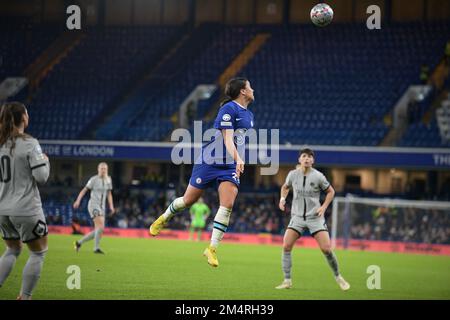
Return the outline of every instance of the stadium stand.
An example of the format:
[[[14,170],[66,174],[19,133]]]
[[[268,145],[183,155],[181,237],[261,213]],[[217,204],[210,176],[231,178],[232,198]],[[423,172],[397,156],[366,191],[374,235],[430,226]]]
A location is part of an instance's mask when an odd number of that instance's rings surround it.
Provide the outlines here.
[[[173,125],[170,118],[197,83],[214,83],[236,55],[241,51],[257,32],[271,32],[270,39],[240,73],[251,79],[257,95],[256,125],[260,128],[281,128],[281,143],[332,145],[355,145],[374,146],[379,144],[388,131],[384,118],[409,85],[418,83],[420,66],[425,64],[433,68],[442,57],[438,56],[450,35],[448,22],[392,24],[385,27],[390,32],[376,33],[355,25],[337,24],[332,28],[320,29],[307,25],[275,26],[228,26],[207,24],[198,27],[172,57],[159,66],[145,83],[96,132],[96,139],[159,141],[166,137]],[[55,69],[42,84],[31,104],[30,111],[34,121],[30,129],[32,134],[42,139],[76,139],[92,128],[92,120],[107,112],[108,108],[140,70],[153,59],[155,66],[162,57],[157,55],[158,49],[167,44],[169,38],[183,38],[177,27],[108,27],[89,30],[88,35]],[[427,131],[423,126],[413,124],[408,132]],[[430,133],[421,135],[436,137],[432,121]],[[408,145],[416,138],[404,138],[402,145]],[[203,114],[209,109],[203,105]],[[90,71],[84,70],[87,63]]]
[[[423,210],[411,208],[405,209],[402,214],[397,214],[396,208],[377,208],[374,210],[369,210],[363,213],[358,220],[353,223],[351,230],[351,238],[355,239],[376,240],[415,242],[446,244],[450,243],[447,228],[450,222],[449,214],[440,214],[436,211]]]
[[[444,141],[450,142],[450,94],[448,94],[448,96],[446,100],[445,100],[441,103],[441,107],[436,110],[436,116],[440,133],[442,138],[444,139]]]
[[[410,125],[402,140],[400,144],[401,146],[410,147],[450,147],[450,142],[443,140],[440,134],[438,126],[435,117],[428,125],[422,122],[416,123]]]
[[[22,76],[25,70],[58,36],[63,30],[52,24],[42,24],[38,25],[30,22],[25,19],[9,19],[5,18],[0,20],[0,81],[2,81],[7,77],[13,77]]]
[[[449,130],[449,121],[450,99],[448,98],[441,102],[440,106],[436,111],[432,113],[431,119],[428,123],[424,121],[424,115],[426,110],[430,108],[430,101],[426,101],[419,103],[413,103],[407,107],[413,110],[409,112],[410,125],[398,145],[406,147],[450,147]]]
[[[448,23],[440,23],[425,25],[418,23],[386,25],[390,32],[372,33],[368,29],[345,25],[337,25],[326,30],[319,29],[312,26],[297,26],[274,28],[272,36],[267,44],[244,69],[243,73],[253,80],[256,91],[263,96],[257,103],[257,122],[259,127],[274,128],[281,128],[281,142],[317,144],[374,146],[380,143],[388,129],[383,120],[409,85],[418,83],[420,66],[424,63],[430,66],[435,66],[441,57],[438,55],[450,35]]]
[[[100,139],[107,139],[113,137],[119,140],[149,141],[161,140],[168,135],[169,131],[173,127],[170,118],[178,109],[181,104],[198,83],[214,83],[232,60],[243,48],[251,38],[253,34],[253,28],[233,27],[226,28],[220,25],[206,24],[196,29],[185,44],[179,48],[172,58],[158,68],[147,82],[143,84],[141,89],[129,101],[122,106],[122,110],[131,110],[130,119],[125,125],[116,132],[111,133],[101,129],[96,136]],[[121,118],[122,112],[114,120]],[[202,114],[208,108],[203,108]],[[106,127],[111,127],[107,123]]]
[[[34,120],[29,132],[41,139],[77,139],[101,113],[107,112],[110,105],[147,64],[156,63],[160,57],[162,49],[166,49],[166,45],[179,33],[181,27],[167,27],[120,27],[94,28],[87,31],[87,35],[83,40],[49,75],[37,92],[30,106],[30,115]]]
[[[386,26],[390,32],[369,34],[366,29],[338,23],[333,28],[319,29],[312,26],[242,26],[204,25],[197,28],[172,56],[161,64],[160,49],[181,40],[184,35],[178,27],[110,27],[87,30],[87,36],[45,79],[35,95],[30,107],[30,114],[33,119],[29,132],[41,139],[76,139],[92,127],[92,121],[108,110],[125,88],[152,62],[156,67],[153,73],[96,133],[96,139],[105,139],[157,141],[164,139],[173,127],[171,118],[187,95],[200,83],[214,83],[231,62],[258,32],[272,33],[269,40],[240,73],[248,77],[256,91],[257,104],[255,104],[256,126],[260,128],[281,128],[281,143],[349,145],[375,146],[379,144],[389,129],[383,120],[409,85],[419,83],[419,67],[425,63],[433,68],[440,59],[439,53],[450,34],[448,23],[411,23]],[[286,222],[277,209],[274,193],[256,193],[247,190],[238,198],[230,232],[256,232],[281,233]],[[165,207],[165,195],[157,183],[147,192],[121,190],[115,194],[119,214],[109,222],[116,227],[147,227]],[[72,205],[75,192],[50,192],[46,194],[44,189],[44,209],[51,224],[70,225],[74,219],[83,225],[90,223],[85,198],[79,211],[74,212]],[[442,145],[436,120],[432,120],[428,127],[420,121],[430,104],[427,100],[414,116],[401,144],[407,146],[438,147]],[[21,55],[21,60],[4,72],[10,74],[20,73],[58,34],[54,34],[29,46],[37,48],[28,55]],[[368,215],[367,221],[355,226],[354,237],[368,238],[364,223],[369,221],[371,226],[377,225],[378,220]],[[438,234],[426,239],[420,236],[405,238],[404,241],[449,243]],[[217,93],[211,100],[201,102],[198,118],[202,118],[213,106],[218,98]],[[173,228],[185,229],[188,222],[188,214],[174,217]],[[22,48],[18,46],[3,54],[2,59],[9,59]],[[392,239],[391,235],[382,230],[376,239]],[[439,198],[448,200],[449,194],[444,190],[439,193]],[[214,192],[205,200],[213,206]],[[2,33],[3,40],[18,31]],[[406,221],[403,228],[413,228]],[[36,37],[33,28],[31,42]],[[213,124],[208,121],[204,129]],[[124,121],[112,123],[119,118]],[[426,219],[422,214],[417,219]]]
[[[388,213],[384,208],[367,208],[366,212],[358,216],[358,220],[352,224],[351,237],[355,239],[397,241],[425,243],[450,244],[449,234],[446,230],[449,223],[449,217],[433,211],[410,208],[400,214],[394,213],[395,208],[390,208]],[[261,233],[282,234],[289,220],[289,205],[286,213],[281,213],[278,207],[278,192],[243,192],[237,199],[231,218],[229,232],[246,233]],[[107,219],[108,226],[122,228],[147,228],[167,206],[165,188],[143,189],[136,189],[130,186],[114,192],[117,214]],[[83,200],[79,210],[73,210],[72,205],[76,195],[53,194],[50,198],[46,197],[44,208],[49,224],[56,225],[69,225],[74,221],[83,225],[91,225],[92,221],[87,211],[87,199]],[[174,217],[171,221],[171,229],[187,230],[190,223],[190,216],[185,212]],[[205,201],[214,213],[217,209],[217,192],[210,192],[204,195]],[[207,223],[210,229],[214,216],[209,216]],[[331,214],[329,209],[327,216]]]

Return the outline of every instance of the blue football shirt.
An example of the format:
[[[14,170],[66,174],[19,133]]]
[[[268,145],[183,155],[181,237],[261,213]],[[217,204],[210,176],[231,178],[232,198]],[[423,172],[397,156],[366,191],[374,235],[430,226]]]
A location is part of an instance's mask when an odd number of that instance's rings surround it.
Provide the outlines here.
[[[251,111],[241,106],[234,101],[230,101],[222,106],[219,111],[214,123],[214,127],[217,131],[211,141],[202,146],[203,163],[211,164],[216,166],[235,167],[236,163],[228,153],[225,146],[221,130],[226,129],[230,129],[234,130],[234,142],[239,154],[243,157],[245,150],[246,133],[248,129],[253,128],[254,124],[254,116]]]

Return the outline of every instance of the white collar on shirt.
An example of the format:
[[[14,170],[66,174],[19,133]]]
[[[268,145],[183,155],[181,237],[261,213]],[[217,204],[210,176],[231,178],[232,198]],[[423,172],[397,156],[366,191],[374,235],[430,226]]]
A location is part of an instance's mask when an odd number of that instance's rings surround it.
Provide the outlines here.
[[[248,109],[238,103],[236,100],[233,100],[234,104],[235,103],[240,107],[246,110]]]

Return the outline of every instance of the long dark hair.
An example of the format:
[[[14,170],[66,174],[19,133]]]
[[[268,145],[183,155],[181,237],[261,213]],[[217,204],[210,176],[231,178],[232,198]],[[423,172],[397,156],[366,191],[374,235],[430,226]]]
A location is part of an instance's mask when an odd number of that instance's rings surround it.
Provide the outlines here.
[[[308,148],[304,148],[302,149],[301,149],[299,153],[299,158],[302,154],[306,154],[310,156],[315,157],[314,151],[312,149]]]
[[[24,138],[28,136],[24,134],[19,133],[18,128],[23,120],[23,115],[27,112],[26,108],[22,103],[18,102],[6,102],[1,106],[0,111],[0,146],[5,145],[10,138],[12,142],[11,149],[11,155],[15,146],[15,142],[18,137],[22,137]]]
[[[243,77],[238,77],[230,79],[226,84],[225,89],[225,94],[228,98],[222,102],[221,105],[222,106],[227,103],[239,97],[240,91],[246,87],[247,79]]]

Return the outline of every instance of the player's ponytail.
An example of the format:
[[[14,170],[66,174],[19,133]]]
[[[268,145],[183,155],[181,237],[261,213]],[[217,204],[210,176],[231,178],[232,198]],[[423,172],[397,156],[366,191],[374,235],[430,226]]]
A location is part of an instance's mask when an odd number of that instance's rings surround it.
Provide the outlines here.
[[[22,103],[18,102],[7,102],[1,106],[0,111],[0,146],[5,145],[7,141],[11,139],[12,143],[11,148],[11,154],[15,146],[15,141],[17,137],[25,137],[25,135],[19,133],[18,128],[21,124],[23,120],[23,115],[26,114],[26,108]]]
[[[238,78],[233,78],[228,81],[225,87],[225,92],[224,92],[227,97],[228,98],[221,102],[220,106],[222,106],[227,103],[239,97],[240,91],[246,87],[247,79],[243,77],[236,77]]]

